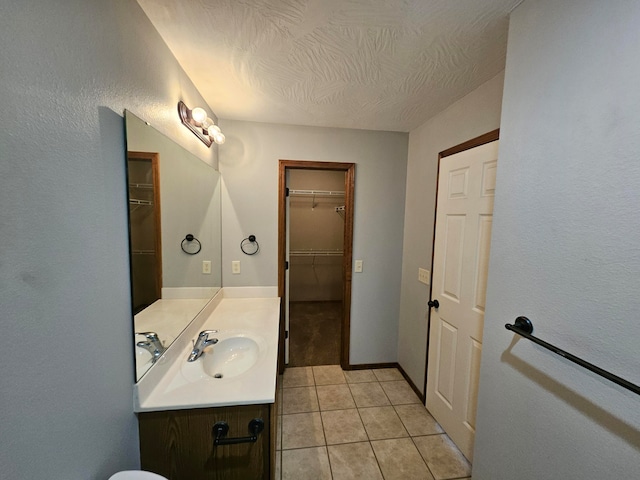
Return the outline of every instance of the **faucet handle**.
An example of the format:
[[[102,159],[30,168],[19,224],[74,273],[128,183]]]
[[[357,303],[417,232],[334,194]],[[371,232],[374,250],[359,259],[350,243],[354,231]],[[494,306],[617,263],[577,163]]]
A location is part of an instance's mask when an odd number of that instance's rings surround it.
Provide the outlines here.
[[[152,331],[148,332],[138,332],[134,333],[137,335],[141,335],[145,337],[150,340],[158,340],[158,334],[155,332],[150,332]]]
[[[205,337],[209,335],[210,334],[214,333],[218,333],[218,330],[204,330],[199,333],[199,338]]]

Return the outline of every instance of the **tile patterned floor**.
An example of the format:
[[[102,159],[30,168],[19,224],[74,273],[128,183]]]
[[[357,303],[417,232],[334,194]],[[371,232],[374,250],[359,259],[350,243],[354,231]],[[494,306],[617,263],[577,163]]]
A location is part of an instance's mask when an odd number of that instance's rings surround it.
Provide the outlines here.
[[[364,479],[442,480],[471,479],[471,466],[423,405],[397,369],[385,369],[344,371],[337,365],[288,368],[280,379],[279,402],[276,479],[280,480],[319,479],[335,480]]]

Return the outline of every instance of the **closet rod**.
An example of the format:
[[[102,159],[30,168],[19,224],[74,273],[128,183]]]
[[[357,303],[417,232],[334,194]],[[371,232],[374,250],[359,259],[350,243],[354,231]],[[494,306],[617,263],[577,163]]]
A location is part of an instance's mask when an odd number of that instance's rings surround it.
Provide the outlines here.
[[[131,183],[130,182],[129,187],[134,188],[149,189],[153,189],[154,187],[155,186],[151,183]]]
[[[153,205],[152,201],[147,200],[143,200],[131,198],[128,202],[132,205]]]
[[[293,250],[289,252],[289,256],[343,256],[344,252],[341,250]]]
[[[620,377],[609,372],[586,361],[538,338],[532,335],[533,329],[532,322],[526,317],[521,316],[516,318],[514,325],[506,324],[505,328],[516,333],[549,350],[587,369],[639,395],[640,395],[640,386],[634,384]]]
[[[315,190],[299,190],[292,189],[288,192],[292,196],[331,196],[333,197],[344,196],[345,192],[343,191],[337,191]]]

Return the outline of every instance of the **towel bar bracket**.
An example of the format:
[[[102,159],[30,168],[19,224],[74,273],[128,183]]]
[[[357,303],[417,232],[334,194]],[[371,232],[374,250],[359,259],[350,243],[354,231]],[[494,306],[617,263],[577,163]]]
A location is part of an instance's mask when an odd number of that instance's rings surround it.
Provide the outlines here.
[[[513,326],[529,334],[532,334],[533,330],[533,326],[532,322],[528,318],[523,316],[520,316],[516,318]]]

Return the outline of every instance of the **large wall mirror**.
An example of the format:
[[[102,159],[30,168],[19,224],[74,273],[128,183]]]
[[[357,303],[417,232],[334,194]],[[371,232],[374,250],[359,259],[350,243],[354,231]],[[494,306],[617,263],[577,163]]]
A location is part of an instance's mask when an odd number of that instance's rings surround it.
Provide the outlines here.
[[[220,174],[216,170],[128,111],[125,111],[126,136],[132,299],[135,337],[136,381],[140,379],[221,287],[221,247]]]

